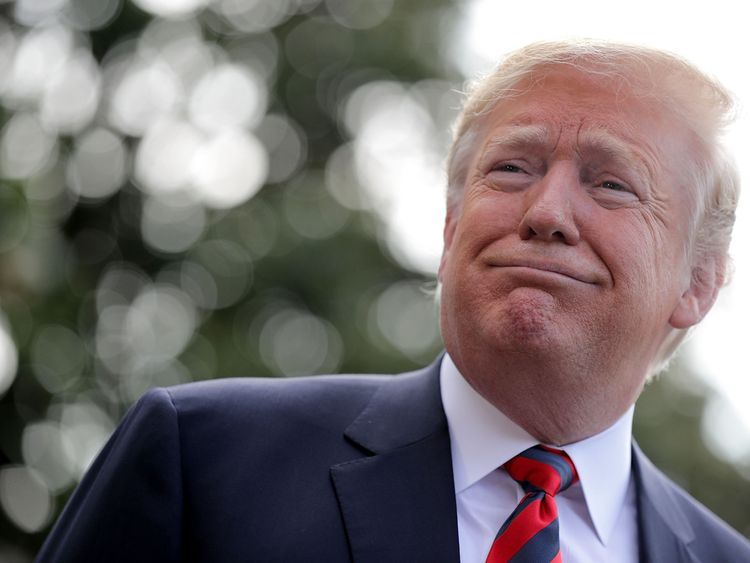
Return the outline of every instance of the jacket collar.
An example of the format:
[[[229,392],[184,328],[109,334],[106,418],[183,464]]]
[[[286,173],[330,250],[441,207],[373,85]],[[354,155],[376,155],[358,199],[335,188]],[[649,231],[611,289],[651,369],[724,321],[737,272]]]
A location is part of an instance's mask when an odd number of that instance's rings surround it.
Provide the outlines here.
[[[363,448],[370,455],[331,467],[331,474],[347,533],[353,560],[358,563],[380,563],[384,561],[437,562],[459,562],[455,499],[448,429],[441,402],[439,384],[439,360],[427,368],[386,381],[373,396],[370,402],[345,432],[346,437]]]
[[[650,462],[634,441],[632,466],[636,487],[636,495],[638,506],[638,522],[640,541],[641,562],[650,563],[668,561],[677,563],[694,561],[690,554],[689,545],[695,538],[695,533],[682,508],[675,497],[675,486]]]
[[[354,442],[373,453],[382,453],[418,442],[431,434],[447,431],[447,422],[443,411],[439,380],[440,374],[440,361],[438,360],[426,368],[394,377],[375,392],[369,403],[345,431],[345,435]]]

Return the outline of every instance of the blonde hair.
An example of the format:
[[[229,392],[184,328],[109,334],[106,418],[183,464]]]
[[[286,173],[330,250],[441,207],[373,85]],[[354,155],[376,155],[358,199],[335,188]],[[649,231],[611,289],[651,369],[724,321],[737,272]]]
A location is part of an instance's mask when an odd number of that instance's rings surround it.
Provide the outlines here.
[[[453,142],[447,161],[449,208],[460,210],[462,194],[482,118],[492,111],[498,102],[520,96],[540,83],[552,71],[565,67],[605,81],[618,91],[653,102],[684,124],[692,134],[694,161],[688,180],[696,189],[696,205],[693,211],[693,240],[686,241],[696,283],[705,272],[701,265],[713,260],[719,286],[727,279],[730,263],[728,252],[739,194],[739,178],[735,164],[723,143],[724,132],[735,116],[733,96],[719,83],[683,59],[668,52],[632,45],[587,40],[566,42],[545,42],[532,44],[508,55],[495,70],[470,86],[463,109],[456,122]],[[664,344],[655,372],[662,369],[685,336],[685,331],[676,331]]]

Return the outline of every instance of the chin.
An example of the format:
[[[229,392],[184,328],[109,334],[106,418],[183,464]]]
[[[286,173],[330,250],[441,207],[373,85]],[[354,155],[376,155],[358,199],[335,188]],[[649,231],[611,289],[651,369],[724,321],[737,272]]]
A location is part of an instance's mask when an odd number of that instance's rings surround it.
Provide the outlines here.
[[[560,312],[556,310],[554,297],[542,290],[523,288],[512,292],[499,306],[491,309],[492,318],[486,319],[488,327],[495,327],[489,332],[497,332],[493,339],[500,339],[514,348],[520,345],[523,349],[536,344],[549,347],[561,335],[559,323]]]

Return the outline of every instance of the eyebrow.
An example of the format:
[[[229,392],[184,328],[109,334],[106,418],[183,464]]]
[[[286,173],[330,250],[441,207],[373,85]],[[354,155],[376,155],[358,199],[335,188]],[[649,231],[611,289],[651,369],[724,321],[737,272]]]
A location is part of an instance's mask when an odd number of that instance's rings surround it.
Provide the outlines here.
[[[634,168],[636,172],[647,185],[653,185],[655,178],[655,172],[648,159],[645,152],[636,145],[611,134],[605,129],[592,129],[581,133],[579,145],[581,147],[580,152],[602,158],[630,168]]]
[[[582,131],[579,135],[578,153],[595,157],[634,169],[644,182],[651,185],[655,178],[654,170],[645,154],[634,145],[614,135],[607,130],[595,128]],[[512,125],[503,129],[489,139],[486,143],[479,162],[485,163],[487,159],[492,157],[492,151],[497,148],[518,149],[522,148],[543,149],[551,147],[553,143],[548,127],[539,125]]]
[[[542,147],[550,144],[549,131],[546,127],[538,125],[524,125],[520,126],[516,125],[503,129],[501,133],[490,138],[485,145],[484,149],[484,153],[497,147],[506,148],[516,148],[532,146],[537,146]]]
[[[549,131],[546,127],[539,125],[511,125],[507,127],[504,127],[494,135],[488,139],[482,148],[479,159],[479,165],[483,167],[487,166],[489,160],[492,160],[494,151],[498,149],[508,149],[515,150],[532,148],[540,151],[551,145]]]

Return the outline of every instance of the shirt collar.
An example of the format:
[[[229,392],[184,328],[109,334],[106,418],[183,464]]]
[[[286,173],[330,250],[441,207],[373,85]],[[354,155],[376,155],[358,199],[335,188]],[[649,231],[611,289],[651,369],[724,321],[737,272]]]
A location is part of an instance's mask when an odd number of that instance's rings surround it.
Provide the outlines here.
[[[472,388],[460,373],[449,355],[445,353],[441,366],[441,395],[450,433],[455,491],[457,495],[486,476],[517,454],[540,442],[497,409]],[[615,525],[620,511],[625,503],[631,475],[631,438],[633,410],[632,405],[612,426],[600,433],[581,441],[565,446],[565,451],[574,462],[585,497],[588,510],[600,541],[605,545]]]

